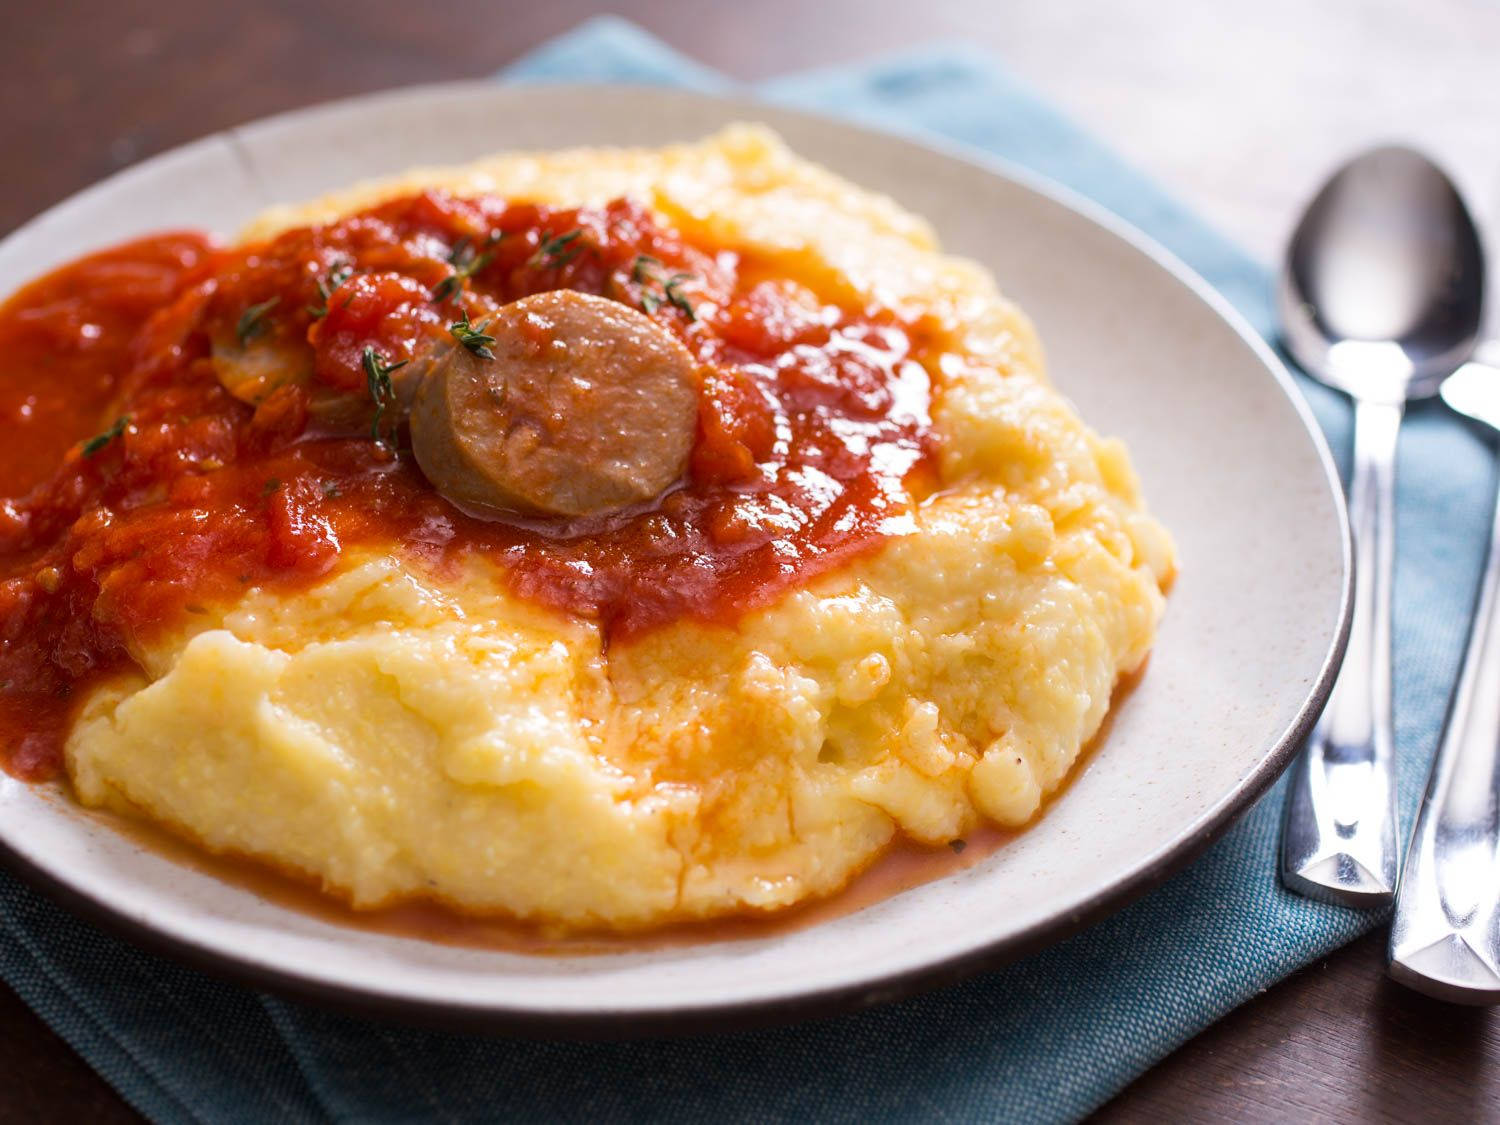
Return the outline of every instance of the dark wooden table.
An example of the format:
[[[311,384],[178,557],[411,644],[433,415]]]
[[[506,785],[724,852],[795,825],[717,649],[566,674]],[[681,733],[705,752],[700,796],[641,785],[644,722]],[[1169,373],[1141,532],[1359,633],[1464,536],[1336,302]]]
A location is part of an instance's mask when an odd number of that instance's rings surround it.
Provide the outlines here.
[[[0,49],[0,147],[8,156],[0,202],[0,234],[57,200],[120,167],[215,129],[315,101],[403,84],[481,75],[595,12],[577,0],[519,6],[480,0],[413,4],[386,0],[314,5],[288,0],[250,0],[224,5],[181,0],[144,4],[56,0],[7,9]],[[1376,934],[1300,973],[1232,1014],[1137,1081],[1099,1114],[1103,1120],[1460,1120],[1500,1118],[1500,1016],[1438,1005],[1390,984],[1382,976],[1382,937]],[[615,7],[682,49],[734,75],[748,78],[888,50],[934,34],[976,39],[1019,64],[1045,70],[1033,55],[1062,33],[1053,3],[1018,4],[1002,25],[984,0],[927,0],[923,3],[781,0],[734,5],[636,0]],[[131,1110],[2,985],[0,990],[0,1121],[89,1120],[98,1124],[135,1119]],[[1228,226],[1253,213],[1219,205]],[[1090,90],[1063,86],[1063,95],[1086,105]],[[1442,0],[1463,16],[1470,0]],[[1130,49],[1148,53],[1154,37],[1144,37]],[[1161,71],[1175,74],[1173,58],[1163,53]],[[1202,206],[1216,212],[1212,192]]]

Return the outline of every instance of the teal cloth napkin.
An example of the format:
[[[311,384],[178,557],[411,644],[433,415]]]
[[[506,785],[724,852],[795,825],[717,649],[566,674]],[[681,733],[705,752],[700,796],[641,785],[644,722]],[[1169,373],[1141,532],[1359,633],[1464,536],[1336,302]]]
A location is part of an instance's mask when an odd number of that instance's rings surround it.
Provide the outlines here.
[[[1279,785],[1198,861],[1136,904],[1057,947],[959,985],[877,1009],[789,1028],[670,1041],[576,1044],[446,1034],[368,1022],[226,984],[107,937],[6,876],[0,874],[0,975],[138,1109],[158,1121],[655,1120],[865,1121],[914,1117],[959,1121],[1064,1120],[1084,1116],[1181,1043],[1243,1001],[1384,919],[1311,903],[1284,893],[1272,874],[1282,793]],[[1262,333],[1273,332],[1268,273],[978,52],[939,48],[777,79],[756,88],[765,99],[852,116],[877,126],[937,135],[1022,164],[1091,197],[1158,239],[1227,295]],[[1437,408],[1417,408],[1402,434],[1396,605],[1397,723],[1404,819],[1409,824],[1459,660],[1488,525],[1493,459],[1482,440]],[[512,81],[629,81],[723,90],[732,84],[620,20],[590,22],[542,47],[503,74]],[[1318,417],[1341,456],[1348,445],[1348,410],[1337,396],[1303,382]]]

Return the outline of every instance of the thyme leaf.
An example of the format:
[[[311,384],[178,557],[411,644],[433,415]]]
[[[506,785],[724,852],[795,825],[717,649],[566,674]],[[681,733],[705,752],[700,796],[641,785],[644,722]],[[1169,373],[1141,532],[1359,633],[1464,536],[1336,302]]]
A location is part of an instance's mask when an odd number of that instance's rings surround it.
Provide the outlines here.
[[[489,233],[483,243],[476,249],[470,236],[464,234],[453,245],[446,259],[455,271],[436,285],[429,296],[432,302],[441,303],[461,291],[468,279],[487,267],[493,259],[493,247],[505,237],[505,231],[497,229]]]
[[[314,320],[324,318],[329,311],[328,304],[333,292],[354,273],[353,264],[346,262],[342,262],[331,267],[326,275],[317,279],[316,286],[322,301],[320,305],[306,305],[306,311]]]
[[[578,242],[584,233],[580,227],[558,235],[547,235],[543,237],[537,249],[529,260],[530,265],[554,268],[561,268],[572,261],[587,248],[587,244]]]
[[[682,294],[680,287],[685,281],[692,280],[694,275],[687,273],[677,273],[664,284],[664,293],[667,300],[671,305],[682,311],[690,322],[696,321],[696,314],[693,306],[686,296]]]
[[[489,323],[488,319],[476,326],[471,324],[467,311],[463,310],[460,320],[449,326],[449,332],[455,339],[474,355],[487,360],[495,359],[494,354],[489,345],[495,344],[495,336],[483,332]]]
[[[664,302],[684,313],[690,322],[697,319],[695,310],[691,302],[680,289],[684,283],[695,279],[695,275],[685,272],[679,272],[667,277],[662,276],[662,263],[651,255],[640,254],[635,258],[631,271],[631,279],[640,289],[640,300],[643,311],[652,315]]]
[[[130,415],[123,415],[116,419],[114,423],[106,430],[91,438],[83,444],[81,452],[85,458],[91,458],[101,451],[110,443],[121,436],[130,420]]]
[[[376,408],[371,427],[371,439],[382,445],[389,444],[381,433],[381,425],[387,410],[395,405],[396,397],[390,375],[410,361],[390,363],[371,346],[366,345],[362,355],[362,366],[367,378],[367,391]]]
[[[631,276],[632,281],[638,284],[643,284],[650,280],[654,280],[661,265],[659,260],[649,255],[639,254],[634,261]]]
[[[264,316],[281,301],[279,295],[250,306],[243,311],[237,323],[236,334],[240,346],[244,347],[250,339],[260,334],[266,327]]]

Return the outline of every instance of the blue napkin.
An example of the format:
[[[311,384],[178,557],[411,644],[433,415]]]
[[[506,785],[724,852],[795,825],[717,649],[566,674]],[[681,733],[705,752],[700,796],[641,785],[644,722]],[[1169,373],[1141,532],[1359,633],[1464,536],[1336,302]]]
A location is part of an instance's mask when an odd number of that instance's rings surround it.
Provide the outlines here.
[[[785,1029],[669,1041],[599,1044],[504,1040],[446,1034],[367,1022],[229,985],[109,938],[0,874],[0,975],[139,1110],[158,1121],[489,1120],[870,1120],[919,1116],[947,1120],[1062,1120],[1083,1116],[1181,1043],[1254,994],[1384,919],[1311,903],[1281,891],[1272,872],[1282,794],[1279,785],[1198,861],[1146,898],[1059,946],[968,982],[883,1008]],[[756,90],[769,100],[847,114],[882,127],[930,132],[1032,168],[1091,197],[1158,239],[1227,295],[1262,333],[1273,331],[1267,272],[1006,74],[991,58],[962,49],[938,48],[770,81]],[[1395,644],[1397,729],[1405,823],[1409,824],[1459,661],[1488,525],[1493,460],[1481,439],[1438,409],[1418,408],[1402,433]],[[507,70],[507,81],[633,81],[722,90],[731,84],[620,20],[605,18],[578,27]],[[1348,408],[1337,396],[1303,382],[1319,419],[1342,456],[1348,443]]]

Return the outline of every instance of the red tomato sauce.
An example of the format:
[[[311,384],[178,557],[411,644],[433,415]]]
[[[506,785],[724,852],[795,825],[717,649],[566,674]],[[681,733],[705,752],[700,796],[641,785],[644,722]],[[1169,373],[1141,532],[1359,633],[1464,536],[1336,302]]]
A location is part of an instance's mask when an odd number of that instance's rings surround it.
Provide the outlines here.
[[[600,622],[612,644],[681,618],[726,623],[899,533],[933,449],[921,327],[878,309],[839,309],[732,253],[693,247],[628,200],[574,211],[425,192],[327,224],[290,230],[267,242],[224,249],[197,233],[159,234],[72,262],[19,291],[0,310],[0,765],[23,779],[55,776],[73,708],[92,682],[130,666],[143,645],[257,586],[293,590],[327,574],[350,548],[391,549],[423,568],[452,569],[477,553],[495,564],[519,595]],[[648,509],[558,524],[477,519],[458,510],[429,485],[405,448],[399,417],[377,420],[365,351],[392,365],[411,358],[465,314],[476,324],[502,303],[560,287],[621,299],[679,335],[699,361],[699,430],[686,479]]]

